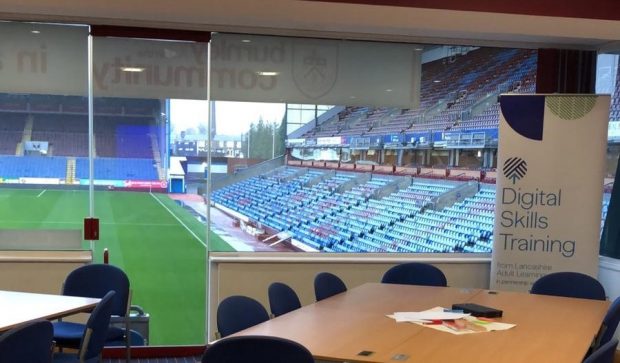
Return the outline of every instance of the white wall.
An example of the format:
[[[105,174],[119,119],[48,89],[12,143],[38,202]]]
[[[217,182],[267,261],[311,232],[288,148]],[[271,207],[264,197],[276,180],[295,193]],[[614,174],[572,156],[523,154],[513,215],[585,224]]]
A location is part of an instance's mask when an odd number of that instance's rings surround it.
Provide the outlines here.
[[[449,286],[479,288],[488,288],[490,272],[490,257],[486,255],[473,255],[468,258],[457,256],[415,256],[373,256],[364,254],[327,256],[323,254],[318,255],[310,253],[288,257],[269,253],[211,253],[209,311],[211,318],[209,334],[209,340],[213,340],[216,329],[215,318],[218,304],[223,298],[233,295],[246,295],[258,300],[269,311],[267,289],[270,284],[277,281],[287,283],[296,291],[303,306],[315,302],[313,283],[316,274],[323,271],[331,272],[342,278],[349,289],[367,282],[378,282],[386,270],[395,264],[413,261],[428,262],[440,268],[446,275]]]

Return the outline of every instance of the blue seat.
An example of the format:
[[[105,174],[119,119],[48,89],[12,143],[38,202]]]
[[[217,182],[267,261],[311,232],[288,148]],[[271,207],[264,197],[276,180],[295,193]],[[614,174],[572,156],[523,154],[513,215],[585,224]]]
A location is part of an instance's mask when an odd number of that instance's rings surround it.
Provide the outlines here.
[[[62,352],[54,354],[53,359],[54,363],[74,362],[87,363],[93,363],[100,362],[101,354],[107,337],[110,320],[114,305],[115,291],[109,291],[100,301],[90,315],[82,335],[77,353],[66,353]]]
[[[611,340],[596,350],[589,356],[582,363],[613,363],[615,355],[617,345],[619,340],[615,339]]]
[[[217,311],[217,323],[218,331],[221,337],[225,337],[250,327],[269,320],[269,316],[266,310],[258,301],[246,296],[235,295],[226,298],[220,302]]]
[[[203,363],[246,363],[250,362],[255,363],[314,363],[314,359],[308,349],[296,342],[282,338],[266,336],[241,336],[226,338],[218,341],[206,349],[201,361]]]
[[[544,276],[535,281],[530,291],[532,294],[536,294],[558,296],[599,300],[605,300],[606,296],[604,288],[597,279],[585,274],[576,272],[556,272]]]
[[[289,286],[280,282],[273,282],[268,289],[268,294],[271,313],[276,317],[300,308],[301,304],[296,292]]]
[[[620,321],[620,296],[614,300],[614,301],[610,306],[605,316],[598,335],[595,347],[599,347],[605,344],[610,341],[613,337]]]
[[[106,340],[113,341],[124,340],[127,351],[127,362],[130,358],[130,344],[127,338],[129,329],[128,311],[130,304],[130,283],[128,277],[120,268],[106,264],[89,264],[73,270],[66,278],[63,287],[62,294],[68,296],[76,296],[96,298],[101,298],[111,291],[115,291],[116,294],[112,302],[112,315],[125,317],[125,328],[110,327],[108,331]],[[54,322],[54,339],[59,347],[78,348],[85,329],[85,324],[60,321],[62,322]]]
[[[347,288],[343,281],[337,276],[328,272],[322,272],[317,274],[314,280],[314,287],[316,300],[319,301],[340,293],[347,291]]]
[[[0,362],[23,363],[49,363],[52,357],[53,337],[53,330],[52,325],[49,321],[43,320],[38,320],[17,326],[0,336]]]
[[[381,281],[382,283],[399,284],[419,285],[428,286],[438,286],[443,287],[447,286],[447,279],[440,269],[430,264],[415,262],[405,263],[394,266],[387,270],[383,276]]]

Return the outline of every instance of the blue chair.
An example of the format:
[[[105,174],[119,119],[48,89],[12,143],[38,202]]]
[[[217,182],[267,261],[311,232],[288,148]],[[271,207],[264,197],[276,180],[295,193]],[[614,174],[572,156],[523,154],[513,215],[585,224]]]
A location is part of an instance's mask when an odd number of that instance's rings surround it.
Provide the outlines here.
[[[100,301],[90,315],[82,335],[77,353],[66,353],[62,352],[54,354],[53,359],[54,363],[76,362],[85,363],[93,363],[100,362],[101,354],[107,337],[110,320],[114,305],[115,291],[109,291]]]
[[[32,322],[26,323],[13,328],[0,336],[0,362],[23,363],[51,363],[53,341],[53,330],[52,325],[49,321],[43,320],[37,320]]]
[[[438,286],[443,287],[447,286],[447,279],[440,269],[430,264],[415,262],[410,262],[397,265],[390,268],[384,274],[381,281],[382,283],[397,284],[419,285],[428,286]]]
[[[620,296],[614,300],[614,302],[610,306],[605,316],[599,332],[595,346],[595,348],[599,347],[605,344],[610,341],[613,337],[620,321]]]
[[[615,339],[611,340],[596,350],[589,356],[582,363],[613,363],[615,355],[617,345],[619,340]]]
[[[276,317],[300,308],[301,306],[300,300],[294,290],[286,284],[279,282],[273,282],[268,289],[268,295],[271,313]]]
[[[130,344],[128,338],[130,329],[128,314],[131,293],[129,280],[126,274],[120,268],[106,264],[89,264],[73,270],[66,278],[63,287],[62,294],[68,296],[75,296],[101,298],[111,291],[115,291],[116,294],[112,302],[112,315],[125,317],[125,328],[111,327],[108,331],[106,341],[113,341],[124,340],[127,351],[127,361],[130,361]],[[86,325],[77,323],[60,321],[54,323],[54,339],[58,347],[78,348]]]
[[[255,363],[315,363],[312,354],[304,346],[296,342],[282,338],[267,336],[241,336],[226,338],[218,341],[206,349],[201,361],[203,363],[246,363],[250,362]]]
[[[257,301],[249,297],[236,295],[228,297],[221,301],[217,310],[217,323],[218,331],[221,337],[225,337],[250,327],[269,320],[269,316],[265,308]]]
[[[585,274],[576,272],[556,272],[544,276],[535,281],[530,291],[532,294],[536,294],[558,296],[599,300],[606,300],[606,296],[604,288],[597,279]]]
[[[343,281],[337,276],[328,272],[322,272],[317,274],[314,280],[314,287],[316,300],[319,301],[340,293],[347,291],[347,288]]]

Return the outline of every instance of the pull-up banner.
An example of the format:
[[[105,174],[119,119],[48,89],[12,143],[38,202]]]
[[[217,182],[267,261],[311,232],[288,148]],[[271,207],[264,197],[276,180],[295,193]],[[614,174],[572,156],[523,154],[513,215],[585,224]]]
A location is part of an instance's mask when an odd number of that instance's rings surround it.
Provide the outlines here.
[[[553,272],[574,271],[596,276],[598,269],[598,247],[602,201],[602,194],[610,97],[593,95],[501,95],[500,100],[500,115],[498,155],[493,259],[491,269],[491,289],[527,291],[539,277]]]

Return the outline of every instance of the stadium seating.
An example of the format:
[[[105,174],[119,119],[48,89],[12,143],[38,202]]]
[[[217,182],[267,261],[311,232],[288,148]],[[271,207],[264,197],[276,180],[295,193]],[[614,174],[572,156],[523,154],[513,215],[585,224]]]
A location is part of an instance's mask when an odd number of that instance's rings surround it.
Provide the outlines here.
[[[25,156],[24,157],[12,156],[0,156],[0,178],[9,179],[17,179],[22,177],[27,178],[60,178],[64,179],[66,175],[66,157]]]
[[[26,117],[23,113],[0,112],[0,155],[15,155],[17,145],[22,139]]]
[[[283,167],[271,173],[247,179],[212,192],[212,200],[216,206],[220,205],[237,212],[276,231],[287,231],[294,240],[314,250],[329,252],[367,252],[492,253],[496,193],[494,185],[481,184],[478,192],[442,209],[435,209],[434,200],[463,183],[459,182],[415,178],[408,186],[379,197],[376,193],[394,180],[387,176],[374,176],[369,180],[358,182],[362,173]],[[609,193],[604,193],[601,226],[604,221],[609,202]]]
[[[79,179],[88,178],[88,110],[86,97],[47,95],[22,95],[0,94],[0,178],[8,179],[31,178],[53,178],[64,179],[71,176],[68,162],[75,158],[76,162],[75,177]],[[95,178],[107,180],[159,180],[159,175],[155,165],[155,160],[153,135],[156,131],[153,125],[153,116],[160,108],[159,100],[136,100],[130,99],[96,98],[94,126],[95,136]],[[21,145],[22,141],[43,141],[48,143],[47,156],[20,156],[29,154]]]
[[[149,124],[149,118],[133,117],[101,116],[95,117],[95,133],[97,149],[97,155],[103,157],[138,158],[153,158],[150,134],[155,132]]]
[[[535,91],[536,62],[536,51],[521,49],[479,48],[463,54],[422,64],[421,97],[419,108],[406,110],[385,108],[347,107],[339,115],[306,132],[302,137],[349,136],[360,136],[425,131],[460,131],[498,128],[499,110],[497,101],[489,103],[487,107],[476,107],[479,102],[493,94],[504,92],[531,93]]]
[[[158,176],[153,159],[123,158],[103,158],[101,157],[94,160],[94,175],[96,179],[105,180],[158,180]],[[85,179],[89,177],[89,167],[88,158],[76,158],[76,178],[81,179]]]
[[[440,210],[434,210],[434,200],[460,184],[420,179],[415,179],[407,188],[394,191],[382,197],[377,193],[394,181],[388,177],[376,177],[357,183],[361,173],[342,173],[328,174],[315,170],[306,171],[303,175],[297,175],[300,169],[287,167],[280,169],[268,176],[264,175],[233,184],[212,193],[212,201],[238,212],[277,231],[287,231],[296,240],[315,250],[330,252],[491,252],[493,243],[492,236],[495,199],[495,190],[491,187],[483,187],[474,195]],[[311,185],[307,182],[321,177],[321,182]],[[286,181],[282,181],[285,175],[294,176]]]
[[[49,95],[22,95],[0,94],[0,155],[16,155],[18,142],[24,140],[49,142],[48,156],[84,157],[88,156],[88,112],[86,97]],[[160,106],[158,100],[144,100],[101,98],[95,98],[94,107],[95,115],[94,124],[96,156],[128,158],[153,158],[152,136],[155,132],[153,124],[153,115],[157,114]]]

